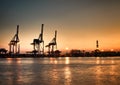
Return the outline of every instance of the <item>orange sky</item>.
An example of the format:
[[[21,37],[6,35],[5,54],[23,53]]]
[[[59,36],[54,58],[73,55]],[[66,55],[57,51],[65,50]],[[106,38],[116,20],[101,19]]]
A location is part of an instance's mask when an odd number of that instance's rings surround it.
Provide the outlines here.
[[[33,40],[34,38],[38,38],[40,32],[41,24],[45,24],[44,29],[44,37],[45,45],[49,43],[54,36],[54,31],[57,30],[58,32],[57,41],[59,50],[63,50],[67,47],[70,49],[90,50],[94,50],[96,47],[96,40],[99,40],[100,48],[101,49],[120,49],[120,10],[120,1],[114,0],[97,0],[99,1],[91,0],[68,0],[64,1],[64,0],[59,1],[53,0],[49,1],[49,0],[42,1],[38,0],[32,1],[27,1],[21,0],[15,1],[17,0],[10,1],[6,1],[2,0],[0,4],[0,9],[1,13],[0,18],[1,16],[0,25],[0,48],[4,48],[8,49],[8,44],[14,35],[16,31],[16,25],[19,24],[20,26],[20,31],[19,35],[20,39],[21,49],[22,52],[34,50],[31,48],[33,48],[30,44]]]

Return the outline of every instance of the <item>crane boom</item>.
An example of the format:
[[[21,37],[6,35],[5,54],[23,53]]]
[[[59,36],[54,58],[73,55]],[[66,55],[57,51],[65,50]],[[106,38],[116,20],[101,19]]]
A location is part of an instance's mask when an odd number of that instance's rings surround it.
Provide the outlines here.
[[[41,32],[38,39],[41,41],[39,42],[43,42],[43,30],[44,24],[42,24],[41,28]]]
[[[17,25],[17,30],[16,35],[18,35],[19,31],[19,25]]]
[[[56,44],[57,32],[57,30],[55,30],[55,42],[54,40],[55,44]]]

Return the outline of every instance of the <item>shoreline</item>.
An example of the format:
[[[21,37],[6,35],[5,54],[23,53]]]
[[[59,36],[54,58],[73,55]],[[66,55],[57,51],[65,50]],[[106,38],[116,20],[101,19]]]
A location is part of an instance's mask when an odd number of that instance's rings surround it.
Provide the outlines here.
[[[55,58],[64,57],[120,57],[120,55],[113,55],[101,56],[97,55],[99,56],[67,56],[63,55],[59,56],[51,55],[47,55],[33,54],[0,54],[0,58],[50,58],[51,57]]]

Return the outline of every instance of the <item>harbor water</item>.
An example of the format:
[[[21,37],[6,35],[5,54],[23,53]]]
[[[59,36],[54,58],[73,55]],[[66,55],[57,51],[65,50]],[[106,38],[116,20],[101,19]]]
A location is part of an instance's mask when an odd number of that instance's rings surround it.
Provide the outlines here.
[[[0,61],[0,85],[120,85],[120,57],[64,57],[54,58],[50,57],[52,58],[1,58]]]

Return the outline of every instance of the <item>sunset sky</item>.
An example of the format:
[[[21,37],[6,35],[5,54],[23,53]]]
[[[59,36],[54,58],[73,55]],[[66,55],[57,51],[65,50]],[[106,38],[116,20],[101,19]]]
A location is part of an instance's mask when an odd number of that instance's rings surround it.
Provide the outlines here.
[[[54,36],[54,31],[56,30],[58,31],[57,42],[59,51],[60,50],[65,50],[66,47],[70,49],[90,50],[94,50],[96,47],[96,40],[99,40],[100,48],[101,49],[120,49],[120,0],[0,0],[0,48],[6,48],[8,51],[8,44],[16,32],[16,29],[17,25],[20,25],[20,29],[19,35],[21,47],[22,52],[34,50],[32,49],[33,47],[29,44],[32,43],[34,38],[38,38],[40,32],[41,26],[41,24],[44,24],[44,37],[45,45],[51,41]]]

